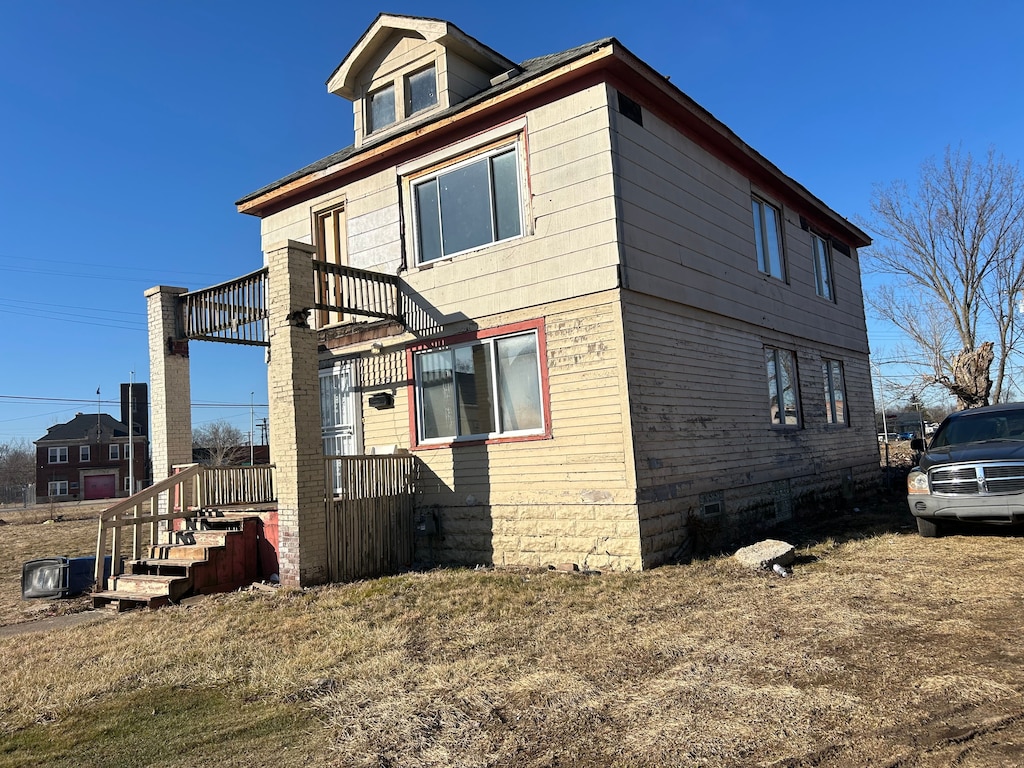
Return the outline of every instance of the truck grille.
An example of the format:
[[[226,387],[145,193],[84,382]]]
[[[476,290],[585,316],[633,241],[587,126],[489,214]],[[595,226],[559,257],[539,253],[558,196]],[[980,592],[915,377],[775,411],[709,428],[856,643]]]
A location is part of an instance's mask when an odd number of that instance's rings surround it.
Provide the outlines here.
[[[979,464],[947,465],[933,469],[929,473],[930,486],[933,493],[947,495],[992,495],[1024,492],[1024,463],[1002,464]]]

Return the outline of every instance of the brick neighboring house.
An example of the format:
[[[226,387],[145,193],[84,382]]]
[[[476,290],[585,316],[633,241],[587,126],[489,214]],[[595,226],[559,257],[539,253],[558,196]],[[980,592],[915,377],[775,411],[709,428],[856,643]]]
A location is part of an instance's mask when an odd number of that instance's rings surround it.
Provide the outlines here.
[[[834,510],[834,500],[878,483],[878,454],[858,253],[870,238],[768,160],[613,37],[517,64],[443,20],[381,14],[328,78],[328,91],[353,103],[355,143],[240,199],[237,208],[260,219],[264,268],[228,284],[198,291],[162,285],[148,290],[155,478],[190,459],[188,339],[267,345],[272,457],[276,465],[282,582],[305,585],[328,580],[323,456],[409,450],[417,459],[418,559],[448,564],[547,564],[571,561],[597,568],[640,569],[671,561],[693,547],[775,524],[799,509]]]
[[[129,496],[129,446],[128,427],[107,414],[90,414],[78,413],[73,420],[49,428],[45,436],[36,441],[36,493],[38,501],[90,500]],[[140,487],[147,477],[148,442],[146,436],[136,435],[134,451],[136,489]]]

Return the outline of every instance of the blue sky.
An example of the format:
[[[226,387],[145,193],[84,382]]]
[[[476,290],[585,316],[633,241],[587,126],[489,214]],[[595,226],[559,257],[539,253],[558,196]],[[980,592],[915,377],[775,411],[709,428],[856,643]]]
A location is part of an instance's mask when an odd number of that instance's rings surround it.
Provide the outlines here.
[[[1024,157],[1024,5],[1014,2],[756,2],[547,2],[542,11],[476,2],[393,2],[383,7],[319,1],[219,0],[50,2],[0,1],[0,440],[38,440],[52,424],[95,410],[97,386],[104,401],[115,399],[119,382],[149,380],[143,290],[158,283],[199,288],[252,271],[261,264],[258,220],[235,212],[235,199],[352,142],[351,104],[327,93],[324,82],[379,11],[445,18],[517,62],[606,36],[616,37],[790,175],[848,219],[868,215],[872,184],[914,177],[921,162],[953,143],[980,154],[992,144],[1014,162]],[[191,346],[194,424],[224,418],[246,432],[253,398],[258,419],[266,415],[266,371],[260,349],[194,342]],[[883,360],[898,334],[871,322],[869,334],[875,357]]]

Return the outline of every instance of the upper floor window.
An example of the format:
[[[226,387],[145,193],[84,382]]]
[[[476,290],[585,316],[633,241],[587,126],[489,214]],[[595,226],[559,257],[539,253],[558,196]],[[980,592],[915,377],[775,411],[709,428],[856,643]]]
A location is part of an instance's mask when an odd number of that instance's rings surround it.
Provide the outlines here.
[[[781,215],[779,209],[753,196],[751,200],[758,265],[760,271],[772,277],[785,280],[785,270],[781,230]]]
[[[828,241],[811,232],[812,255],[814,268],[815,286],[817,295],[832,301],[834,300],[831,258],[831,252]]]
[[[765,347],[765,356],[770,402],[770,417],[772,425],[787,426],[800,426],[796,360],[794,353],[789,350]]]
[[[68,446],[62,446],[60,447],[50,447],[48,450],[48,463],[52,464],[59,463],[68,463]]]
[[[414,357],[414,371],[417,406],[417,442],[446,442],[469,438],[481,439],[542,434],[545,427],[541,367],[541,348],[538,329],[528,332],[474,339],[468,342],[416,353]]]
[[[827,423],[843,425],[848,423],[847,410],[845,406],[845,391],[842,361],[822,359],[822,367]]]
[[[79,462],[89,462],[91,454],[91,449],[89,445],[80,446],[80,455]]]
[[[417,180],[412,187],[418,263],[425,263],[487,244],[518,236],[522,233],[522,218],[519,185],[518,152],[515,146],[505,146]]]
[[[437,104],[438,99],[435,67],[432,63],[430,66],[408,75],[405,79],[405,113],[407,117]]]
[[[119,460],[121,455],[120,450],[120,444],[109,444],[109,460]]]
[[[395,88],[393,83],[369,94],[368,100],[369,110],[367,132],[371,133],[393,124],[396,120]]]

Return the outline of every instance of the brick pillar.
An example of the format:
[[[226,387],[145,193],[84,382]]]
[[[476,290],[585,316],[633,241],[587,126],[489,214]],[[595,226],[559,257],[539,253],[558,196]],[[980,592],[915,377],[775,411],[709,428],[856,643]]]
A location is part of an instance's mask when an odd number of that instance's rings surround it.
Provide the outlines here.
[[[314,287],[311,263],[316,249],[303,243],[288,241],[271,246],[265,253],[268,275],[267,293],[269,354],[268,381],[271,458],[276,467],[275,482],[278,500],[280,578],[283,585],[304,586],[328,582],[329,578],[324,501],[325,487],[320,417],[318,361],[316,332],[308,326],[308,311],[314,303]]]
[[[153,482],[157,482],[169,476],[173,465],[192,463],[192,449],[190,397],[190,367],[188,355],[188,344],[179,325],[178,303],[180,295],[186,292],[185,288],[162,286],[146,290],[149,338]]]

